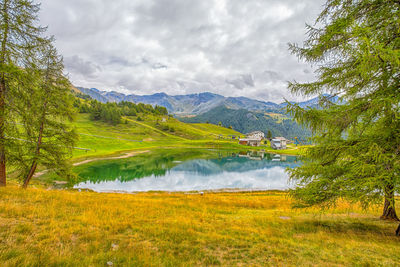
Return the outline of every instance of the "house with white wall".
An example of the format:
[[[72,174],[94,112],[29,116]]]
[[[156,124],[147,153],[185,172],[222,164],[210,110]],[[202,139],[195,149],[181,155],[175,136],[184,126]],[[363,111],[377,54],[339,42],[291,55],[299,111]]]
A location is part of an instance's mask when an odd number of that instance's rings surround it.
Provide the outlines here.
[[[259,131],[253,131],[253,132],[246,134],[246,138],[251,139],[263,139],[265,138],[265,134],[263,132]]]

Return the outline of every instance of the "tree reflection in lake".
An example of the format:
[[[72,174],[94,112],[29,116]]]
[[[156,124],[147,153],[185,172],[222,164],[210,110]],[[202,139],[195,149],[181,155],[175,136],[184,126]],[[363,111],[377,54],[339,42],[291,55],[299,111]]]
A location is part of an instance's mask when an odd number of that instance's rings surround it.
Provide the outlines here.
[[[148,191],[152,190],[173,191],[207,190],[228,188],[249,189],[288,189],[286,169],[298,166],[296,157],[290,156],[275,155],[261,152],[251,151],[236,153],[227,151],[205,150],[183,150],[179,151],[167,150],[160,150],[146,155],[139,155],[132,158],[98,162],[80,166],[76,170],[79,176],[80,182],[73,187],[78,188],[88,188],[97,191]]]

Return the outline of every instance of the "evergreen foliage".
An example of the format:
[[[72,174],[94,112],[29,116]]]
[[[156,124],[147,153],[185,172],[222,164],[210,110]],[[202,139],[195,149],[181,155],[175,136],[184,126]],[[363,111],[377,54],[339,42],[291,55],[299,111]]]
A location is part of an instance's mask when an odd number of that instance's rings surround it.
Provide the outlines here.
[[[272,133],[269,129],[267,132],[267,136],[266,136],[269,141],[272,137]]]
[[[109,123],[114,125],[118,124],[122,122],[122,116],[138,116],[137,120],[139,121],[143,119],[137,114],[168,115],[168,111],[165,107],[157,106],[157,105],[153,107],[152,105],[140,103],[137,104],[130,102],[123,101],[118,103],[102,103],[96,100],[82,101],[78,97],[75,99],[74,106],[78,109],[80,113],[90,113],[90,120],[97,120]]]
[[[324,109],[305,109],[293,104],[288,104],[288,109],[298,122],[310,127],[315,134],[313,140],[316,145],[308,150],[304,160],[304,165],[291,171],[291,177],[297,184],[297,188],[290,193],[304,205],[324,204],[329,206],[344,197],[360,202],[365,206],[385,200],[383,218],[397,219],[394,194],[399,191],[400,179],[400,21],[400,2],[395,0],[371,0],[361,1],[339,0],[328,0],[314,27],[308,25],[308,38],[302,47],[290,44],[290,50],[300,58],[316,66],[317,81],[308,83],[290,83],[289,87],[293,93],[309,96],[328,92],[332,97],[326,96],[320,97],[320,104]],[[336,96],[340,98],[339,105],[330,100]]]

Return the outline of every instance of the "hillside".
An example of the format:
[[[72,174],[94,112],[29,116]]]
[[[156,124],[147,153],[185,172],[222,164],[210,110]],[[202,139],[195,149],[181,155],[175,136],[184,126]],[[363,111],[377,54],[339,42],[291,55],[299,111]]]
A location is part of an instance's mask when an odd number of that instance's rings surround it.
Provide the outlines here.
[[[279,113],[268,113],[254,112],[243,109],[231,109],[224,106],[220,106],[198,116],[190,117],[178,117],[181,121],[189,123],[203,123],[208,122],[212,124],[217,124],[220,122],[225,126],[231,126],[236,130],[243,133],[259,130],[266,133],[269,129],[273,136],[284,136],[290,139],[297,137],[304,141],[311,135],[310,131],[304,129],[292,120],[284,115]]]
[[[89,114],[79,114],[74,124],[79,137],[77,147],[74,151],[74,158],[101,155],[101,156],[108,155],[118,152],[164,146],[188,146],[195,144],[200,146],[205,145],[210,141],[220,140],[220,134],[222,139],[226,139],[227,145],[237,145],[235,141],[230,141],[229,135],[241,135],[241,133],[233,130],[218,126],[209,124],[188,124],[168,116],[142,115],[142,121],[138,121],[136,117],[123,117],[124,122],[117,125],[112,125],[98,121],[93,121],[89,119]]]

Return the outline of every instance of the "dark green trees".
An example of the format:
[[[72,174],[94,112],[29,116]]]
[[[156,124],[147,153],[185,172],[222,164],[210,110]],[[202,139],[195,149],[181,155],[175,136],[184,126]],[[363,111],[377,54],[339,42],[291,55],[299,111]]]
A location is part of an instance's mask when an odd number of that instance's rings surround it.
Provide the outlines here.
[[[270,130],[268,130],[267,133],[267,139],[270,140],[271,140],[272,136],[272,134]]]
[[[145,114],[164,115],[168,115],[168,110],[164,107],[148,105],[142,103],[136,104],[131,102],[127,102],[123,101],[118,103],[102,103],[95,100],[90,100],[89,104],[85,103],[80,103],[76,104],[79,109],[81,113],[90,113],[90,120],[97,120],[109,123],[115,125],[121,123],[122,116],[137,116],[138,113]],[[140,116],[136,120],[141,120]]]
[[[397,219],[394,194],[399,189],[400,175],[400,19],[400,1],[390,0],[366,0],[362,1],[344,0],[329,0],[316,23],[317,28],[308,26],[308,38],[303,47],[291,44],[290,49],[300,58],[312,63],[316,68],[317,81],[308,83],[291,83],[289,87],[293,93],[309,96],[326,92],[332,96],[321,97],[321,104],[325,109],[303,109],[295,105],[289,105],[288,109],[298,121],[310,127],[315,134],[314,141],[316,145],[308,150],[304,165],[292,171],[291,176],[297,184],[297,188],[290,193],[305,205],[322,204],[331,204],[341,197],[359,201],[365,206],[385,199],[382,218]],[[340,100],[338,105],[333,103],[332,98],[337,96]]]
[[[103,104],[97,101],[91,101],[89,110],[90,114],[90,119],[93,120],[99,120],[115,125],[120,123],[121,121],[121,114],[120,110],[115,103],[111,103]]]

